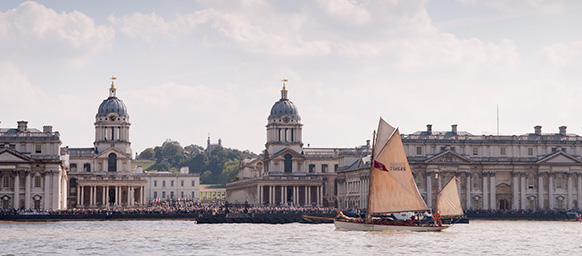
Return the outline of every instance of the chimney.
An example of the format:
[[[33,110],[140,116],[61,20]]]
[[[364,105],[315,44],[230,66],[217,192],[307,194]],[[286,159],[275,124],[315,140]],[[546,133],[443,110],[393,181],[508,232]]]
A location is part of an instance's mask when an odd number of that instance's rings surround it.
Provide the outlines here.
[[[52,133],[52,126],[48,125],[44,125],[46,126],[43,126],[43,133]]]
[[[432,124],[428,124],[426,125],[427,129],[426,131],[428,135],[431,135],[432,133]]]
[[[456,135],[457,133],[457,124],[453,124],[452,126],[451,124],[452,129],[452,133]]]
[[[23,132],[27,131],[27,123],[29,122],[25,121],[19,121],[17,122],[18,126],[18,130],[19,132]]]
[[[559,130],[560,135],[565,136],[567,135],[566,129],[567,127],[565,126],[561,126],[560,125]]]
[[[542,132],[541,131],[542,126],[538,125],[537,124],[534,128],[535,132],[535,135],[541,135]]]
[[[370,139],[366,140],[366,148],[370,148],[370,140],[368,140]]]

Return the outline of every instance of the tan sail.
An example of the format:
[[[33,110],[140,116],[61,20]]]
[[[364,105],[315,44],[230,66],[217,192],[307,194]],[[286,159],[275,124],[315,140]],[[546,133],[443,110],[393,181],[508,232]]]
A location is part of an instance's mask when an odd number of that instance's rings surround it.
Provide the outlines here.
[[[457,178],[453,176],[453,177],[444,187],[439,194],[437,209],[437,212],[443,217],[447,217],[462,216],[464,215],[459,196],[456,182]]]
[[[381,118],[378,129],[378,134],[375,144],[375,156],[374,160],[384,166],[386,170],[382,170],[374,167],[371,168],[371,176],[369,210],[371,214],[416,211],[425,211],[429,209],[419,193],[406,157],[399,131],[385,122]],[[375,163],[371,163],[373,167]]]

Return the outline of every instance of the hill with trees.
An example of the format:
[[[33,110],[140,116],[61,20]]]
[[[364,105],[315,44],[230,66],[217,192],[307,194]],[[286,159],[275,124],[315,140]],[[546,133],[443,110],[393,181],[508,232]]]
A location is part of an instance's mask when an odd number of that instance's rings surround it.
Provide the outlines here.
[[[225,148],[220,146],[207,153],[203,147],[196,145],[190,145],[182,147],[179,142],[168,140],[161,145],[153,148],[147,148],[138,155],[138,161],[144,161],[144,165],[149,160],[147,168],[143,165],[145,171],[149,171],[153,170],[162,171],[178,172],[181,167],[189,167],[190,173],[200,173],[201,181],[202,184],[219,184],[223,186],[228,182],[234,179],[238,174],[240,160],[251,157],[256,157],[256,154],[247,150],[243,151],[235,149]],[[152,160],[156,162],[151,164]]]

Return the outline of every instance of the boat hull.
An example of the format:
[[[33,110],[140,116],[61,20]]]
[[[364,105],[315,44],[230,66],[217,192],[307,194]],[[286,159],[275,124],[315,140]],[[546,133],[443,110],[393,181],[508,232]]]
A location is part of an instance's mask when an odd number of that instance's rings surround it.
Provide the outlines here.
[[[435,232],[442,231],[450,226],[437,226],[429,225],[425,226],[417,225],[405,225],[383,224],[373,224],[357,222],[351,222],[338,220],[334,220],[334,224],[336,229],[340,229],[358,231],[374,231],[397,230],[405,230],[419,232]]]

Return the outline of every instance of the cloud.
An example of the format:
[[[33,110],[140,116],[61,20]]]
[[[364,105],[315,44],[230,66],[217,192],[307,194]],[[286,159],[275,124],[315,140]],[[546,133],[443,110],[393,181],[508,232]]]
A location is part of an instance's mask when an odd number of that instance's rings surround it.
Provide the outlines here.
[[[458,0],[456,1],[465,4],[477,5],[486,6],[504,11],[505,12],[522,12],[526,11],[538,15],[557,15],[561,14],[568,9],[568,6],[571,5],[570,1],[562,0]]]
[[[343,0],[319,0],[318,2],[322,9],[330,16],[336,19],[341,22],[345,22],[354,23],[357,25],[365,25],[371,21],[370,13],[368,11],[364,6],[360,4],[355,1]]]
[[[46,61],[55,62],[61,60],[69,62],[82,62],[88,57],[111,48],[114,37],[114,30],[108,27],[95,25],[94,20],[88,16],[77,11],[59,13],[35,2],[27,1],[16,8],[0,13],[0,53],[6,57],[31,59],[37,61]]]
[[[558,43],[543,47],[538,50],[536,54],[542,64],[549,64],[554,67],[571,69],[570,68],[578,69],[582,64],[582,41],[575,41],[568,43]]]

